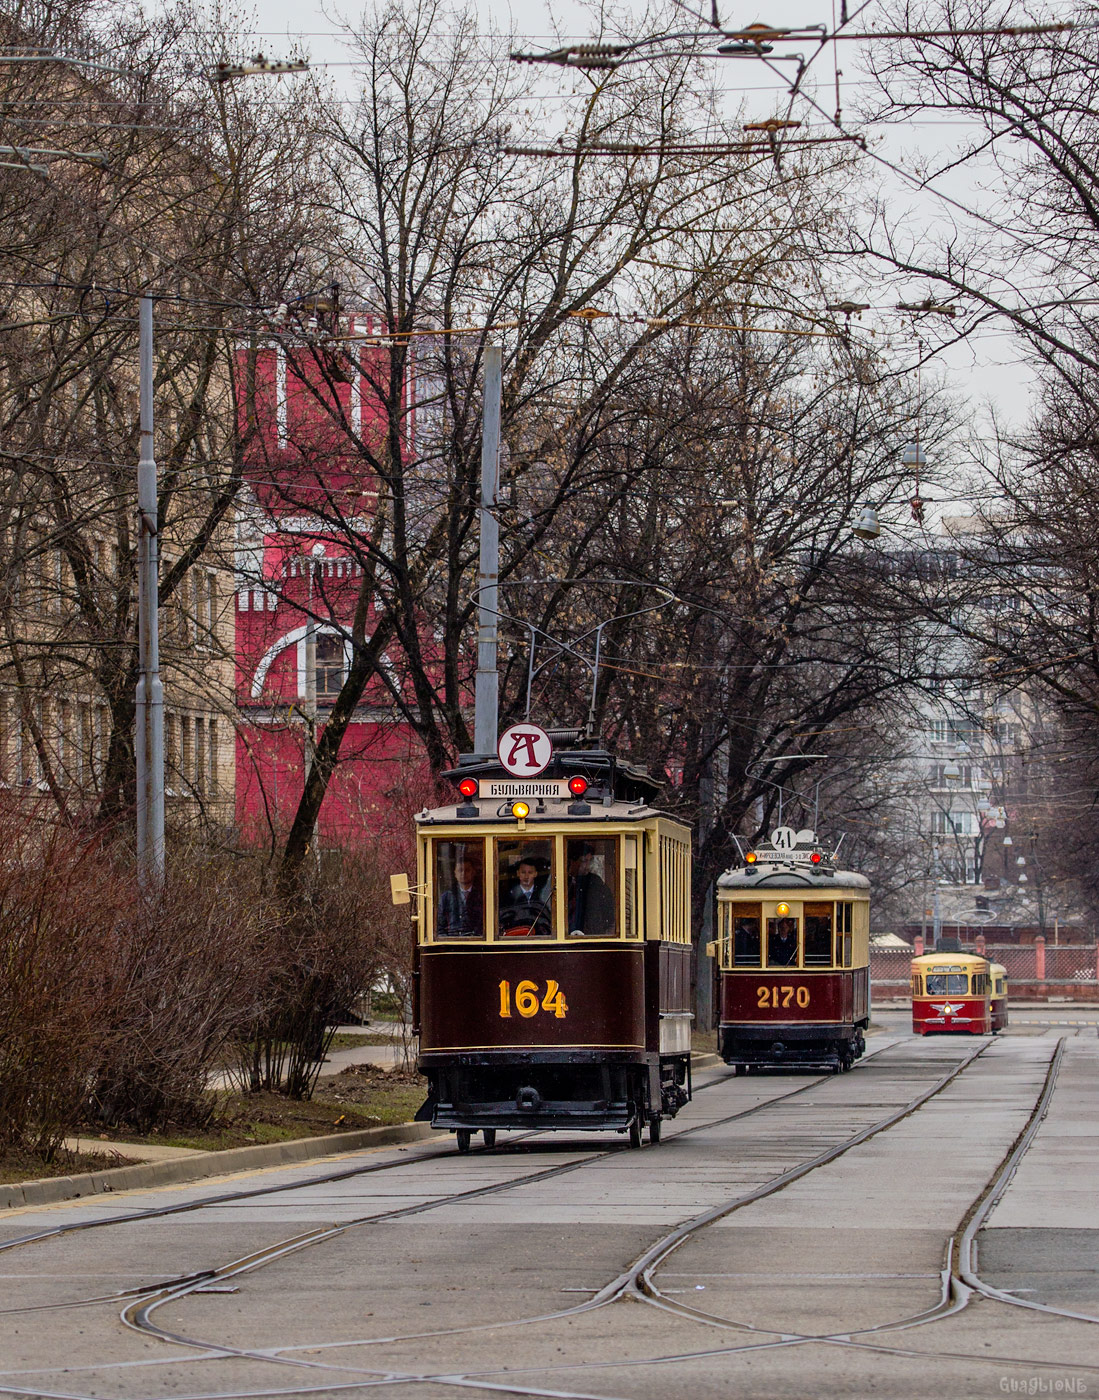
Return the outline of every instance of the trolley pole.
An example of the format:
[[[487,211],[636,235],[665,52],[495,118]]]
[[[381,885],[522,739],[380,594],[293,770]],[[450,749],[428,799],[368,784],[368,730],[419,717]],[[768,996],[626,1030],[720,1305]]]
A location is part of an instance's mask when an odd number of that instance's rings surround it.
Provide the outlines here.
[[[478,584],[478,657],[475,684],[474,750],[477,757],[495,756],[498,740],[498,679],[497,672],[499,529],[495,512],[498,498],[501,409],[502,395],[502,347],[488,345],[485,352],[485,366],[480,509],[479,513],[480,545]]]
[[[159,672],[158,571],[158,510],[157,477],[153,437],[153,299],[148,295],[141,297],[139,319],[140,423],[140,458],[138,466],[138,621],[139,677],[136,689],[135,725],[137,860],[139,882],[148,893],[160,893],[165,879],[164,810],[163,690]]]

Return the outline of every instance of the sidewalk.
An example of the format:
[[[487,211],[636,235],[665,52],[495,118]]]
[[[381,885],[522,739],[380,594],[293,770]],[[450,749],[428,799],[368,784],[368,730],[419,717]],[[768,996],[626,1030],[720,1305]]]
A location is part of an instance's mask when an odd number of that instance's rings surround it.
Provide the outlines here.
[[[336,1034],[355,1034],[390,1035],[391,1045],[362,1045],[331,1051],[323,1062],[320,1078],[324,1079],[333,1077],[349,1067],[360,1065],[373,1065],[388,1071],[403,1065],[405,1054],[401,1025],[397,1023],[375,1022],[366,1027],[358,1026],[339,1026]],[[409,1062],[414,1066],[418,1039],[410,1036],[408,1047]]]

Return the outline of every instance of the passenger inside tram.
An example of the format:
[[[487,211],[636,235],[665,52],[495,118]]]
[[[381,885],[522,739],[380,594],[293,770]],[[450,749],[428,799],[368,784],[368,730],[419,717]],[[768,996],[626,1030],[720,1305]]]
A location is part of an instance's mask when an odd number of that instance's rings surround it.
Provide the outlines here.
[[[804,964],[805,968],[816,967],[830,967],[832,963],[832,918],[831,907],[825,906],[814,910],[812,906],[806,906],[804,916]]]
[[[571,936],[606,936],[616,932],[615,903],[612,885],[617,883],[615,873],[615,854],[616,842],[613,838],[612,839],[570,840],[567,844],[568,885],[568,929]]]
[[[758,916],[740,916],[735,918],[734,927],[734,966],[759,967],[761,960],[760,920]]]
[[[480,843],[441,842],[437,854],[438,887],[441,891],[436,914],[436,937],[483,937],[485,908],[483,870]]]

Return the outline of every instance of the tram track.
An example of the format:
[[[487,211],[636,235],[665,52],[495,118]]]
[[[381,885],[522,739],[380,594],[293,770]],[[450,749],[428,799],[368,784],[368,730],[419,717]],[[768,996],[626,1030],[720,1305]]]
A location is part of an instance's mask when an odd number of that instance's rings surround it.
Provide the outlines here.
[[[222,1206],[243,1204],[267,1196],[333,1184],[365,1176],[405,1169],[439,1160],[450,1161],[456,1156],[452,1144],[433,1150],[423,1151],[398,1159],[328,1172],[299,1181],[243,1189],[162,1207],[155,1207],[61,1225],[0,1242],[0,1253],[90,1230],[145,1222]],[[631,1151],[624,1143],[615,1142],[576,1160],[464,1193],[449,1193],[397,1211],[366,1216],[317,1231],[315,1243],[361,1225],[381,1223],[485,1195],[495,1194],[572,1172],[618,1152]],[[67,1309],[144,1297],[170,1287],[198,1287],[224,1279],[216,1267],[108,1294],[65,1302],[0,1309],[0,1316]],[[831,1073],[718,1119],[685,1128],[673,1129],[664,1141],[673,1142],[685,1136],[749,1116],[814,1089],[832,1079]],[[525,1141],[545,1135],[535,1132],[513,1136],[498,1148],[480,1150],[475,1155],[504,1159]],[[731,1070],[696,1086],[696,1092],[702,1092],[736,1077]],[[867,1053],[866,1061],[891,1048],[893,1042]],[[314,1242],[314,1232],[309,1232],[309,1242]],[[269,1248],[279,1251],[279,1243]]]
[[[615,1148],[588,1155],[579,1161],[461,1193],[303,1233],[217,1269],[205,1270],[145,1289],[124,1308],[123,1321],[158,1340],[198,1350],[202,1358],[233,1357],[287,1365],[316,1374],[319,1368],[329,1377],[323,1384],[199,1393],[174,1400],[236,1400],[390,1386],[434,1383],[442,1386],[521,1395],[588,1400],[588,1392],[527,1383],[513,1367],[503,1375],[498,1369],[410,1372],[312,1359],[292,1353],[413,1342],[554,1322],[625,1300],[645,1302],[701,1324],[748,1331],[755,1339],[740,1346],[695,1349],[661,1357],[533,1368],[529,1373],[570,1375],[642,1365],[666,1364],[819,1342],[893,1355],[928,1358],[941,1353],[883,1345],[873,1335],[950,1316],[957,1308],[932,1308],[919,1316],[848,1333],[822,1335],[786,1333],[763,1340],[759,1328],[702,1312],[661,1295],[653,1276],[672,1252],[694,1234],[736,1210],[777,1192],[895,1125],[943,1091],[989,1047],[984,1044],[903,1105],[834,1146],[675,1228],[640,1254],[628,1268],[583,1303],[531,1317],[389,1336],[261,1349],[237,1348],[160,1328],[151,1318],[156,1310],[212,1282],[227,1281],[360,1226],[408,1217],[454,1202],[491,1195],[576,1170],[611,1154]],[[979,1198],[987,1208],[970,1220],[971,1238],[991,1210],[1040,1125],[1056,1080],[1056,1063],[1051,1061],[1038,1105],[1005,1162]],[[667,1142],[767,1110],[835,1079],[821,1076],[785,1094],[668,1136]],[[56,1394],[39,1389],[29,1390],[0,1382],[0,1391],[10,1394]],[[1028,1358],[978,1357],[1002,1365],[1033,1364]],[[320,1182],[316,1178],[287,1187],[269,1188],[248,1195],[291,1190]],[[89,1301],[118,1302],[124,1292]],[[175,1209],[196,1209],[216,1202],[209,1200]],[[614,1400],[603,1391],[589,1400]],[[132,1222],[140,1217],[132,1214],[114,1219]],[[340,1180],[357,1173],[325,1174]],[[874,1058],[893,1046],[871,1052]],[[1059,1063],[1060,1042],[1054,1060]]]
[[[582,1303],[538,1316],[450,1329],[438,1329],[397,1337],[361,1339],[336,1345],[359,1346],[422,1340],[557,1321],[601,1308],[633,1293],[633,1282],[652,1261],[653,1266],[693,1232],[747,1204],[779,1191],[893,1125],[939,1093],[989,1047],[987,1042],[977,1047],[930,1087],[887,1116],[824,1152],[729,1202],[686,1223],[651,1247],[624,1273]],[[193,1292],[200,1284],[190,1284],[138,1302],[123,1310],[122,1320],[129,1326],[158,1335],[161,1340],[203,1349],[218,1346],[161,1329],[151,1322],[152,1312]],[[697,1132],[709,1130],[762,1111],[835,1080],[830,1073],[792,1091],[745,1110],[681,1130],[666,1140],[670,1143]],[[302,1237],[292,1248],[305,1248],[364,1224],[405,1217],[433,1207],[433,1203],[350,1222]],[[264,1253],[271,1257],[251,1256],[216,1272],[219,1282],[285,1256],[287,1250],[277,1244]],[[469,1193],[483,1196],[523,1185],[534,1178],[528,1177]],[[591,1164],[602,1152],[546,1174],[557,1175]],[[234,1353],[257,1359],[275,1359],[270,1351]],[[279,1350],[279,1357],[289,1360],[285,1348]],[[453,1196],[436,1204],[449,1204]],[[875,1057],[891,1047],[873,1052]]]

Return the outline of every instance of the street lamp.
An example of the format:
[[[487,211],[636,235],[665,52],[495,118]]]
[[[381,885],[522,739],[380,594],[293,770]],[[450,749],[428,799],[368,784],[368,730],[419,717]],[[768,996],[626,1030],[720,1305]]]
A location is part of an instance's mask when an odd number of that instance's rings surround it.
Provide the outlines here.
[[[862,508],[852,528],[854,534],[860,539],[869,540],[876,538],[881,534],[881,528],[876,509],[867,502]]]

